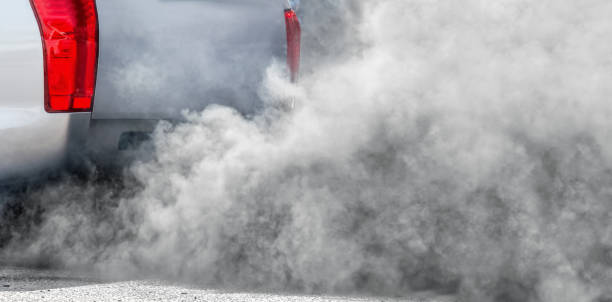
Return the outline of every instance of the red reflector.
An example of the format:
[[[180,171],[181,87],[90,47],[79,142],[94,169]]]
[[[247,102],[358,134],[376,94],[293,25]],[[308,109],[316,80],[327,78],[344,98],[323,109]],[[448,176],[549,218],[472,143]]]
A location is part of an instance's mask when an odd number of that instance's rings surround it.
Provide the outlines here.
[[[74,97],[73,100],[73,104],[72,108],[77,109],[87,109],[91,108],[91,98],[83,97]]]
[[[53,108],[53,110],[58,111],[66,111],[70,109],[70,105],[71,97],[69,96],[50,96],[48,100],[48,107]]]
[[[30,0],[32,7],[37,18],[43,43],[45,74],[45,108],[47,112],[68,112],[91,111],[95,89],[98,55],[98,25],[96,5],[95,0]]]
[[[301,40],[301,31],[300,22],[294,10],[290,9],[286,9],[284,13],[285,15],[287,38],[287,62],[291,76],[291,81],[296,82],[298,78],[299,72],[300,62]]]

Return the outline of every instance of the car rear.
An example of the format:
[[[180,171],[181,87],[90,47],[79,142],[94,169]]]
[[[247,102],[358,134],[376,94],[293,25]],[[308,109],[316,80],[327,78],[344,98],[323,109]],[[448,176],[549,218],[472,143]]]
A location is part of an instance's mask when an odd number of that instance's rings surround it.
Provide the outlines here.
[[[256,111],[262,105],[257,91],[271,62],[288,60],[291,78],[296,81],[299,64],[299,22],[292,8],[295,2],[260,0],[195,1],[183,0],[31,0],[27,1],[12,1],[11,7],[3,4],[1,23],[0,70],[1,87],[4,95],[0,97],[0,137],[7,147],[1,149],[0,179],[13,178],[53,169],[85,153],[104,165],[117,164],[122,154],[137,146],[140,141],[145,140],[160,120],[180,121],[184,110],[200,111],[212,104],[231,106],[246,115]]]
[[[113,150],[125,150],[127,146],[136,146],[139,139],[146,138],[158,120],[181,120],[183,110],[200,111],[212,104],[229,106],[246,115],[254,112],[262,106],[258,92],[267,68],[275,61],[285,62],[288,48],[287,30],[292,30],[292,45],[300,34],[294,30],[299,24],[296,16],[288,28],[284,9],[291,9],[290,4],[283,6],[283,1],[256,0],[198,1],[170,0],[106,0],[98,2],[100,49],[96,96],[92,116],[91,131],[98,139],[90,141],[90,147],[96,158],[106,158],[106,162],[116,160]],[[292,51],[293,66],[297,68],[299,52]]]

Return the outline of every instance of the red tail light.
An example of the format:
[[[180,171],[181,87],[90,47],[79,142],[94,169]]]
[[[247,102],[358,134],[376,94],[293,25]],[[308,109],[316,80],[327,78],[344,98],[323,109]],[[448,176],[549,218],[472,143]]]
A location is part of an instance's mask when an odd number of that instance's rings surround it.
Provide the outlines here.
[[[299,20],[294,10],[292,9],[286,9],[284,13],[285,15],[287,38],[287,61],[289,69],[291,74],[291,78],[292,82],[296,82],[299,74],[300,61],[301,41],[301,29]]]
[[[47,112],[68,112],[91,111],[93,102],[96,78],[98,55],[98,20],[95,0],[30,0],[32,7],[37,18],[43,43],[45,74],[45,108]]]

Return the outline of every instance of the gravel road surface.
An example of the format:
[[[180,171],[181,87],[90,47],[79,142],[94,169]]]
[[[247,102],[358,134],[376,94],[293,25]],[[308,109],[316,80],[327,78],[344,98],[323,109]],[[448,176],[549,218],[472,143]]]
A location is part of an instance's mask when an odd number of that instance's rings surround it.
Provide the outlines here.
[[[44,270],[37,270],[9,267],[0,267],[0,301],[122,301],[211,301],[234,302],[244,301],[255,302],[262,301],[315,302],[348,301],[362,302],[377,301],[447,302],[453,301],[452,297],[441,297],[426,293],[416,294],[411,297],[395,298],[373,297],[345,297],[323,296],[307,296],[280,294],[250,293],[230,292],[173,285],[157,281],[140,281],[106,282],[95,279],[86,275],[72,272]]]

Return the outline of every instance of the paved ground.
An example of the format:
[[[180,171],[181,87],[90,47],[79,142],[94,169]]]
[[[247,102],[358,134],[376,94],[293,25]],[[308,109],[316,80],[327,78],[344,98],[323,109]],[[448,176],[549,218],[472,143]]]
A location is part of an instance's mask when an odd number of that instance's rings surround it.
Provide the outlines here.
[[[122,301],[206,301],[239,302],[243,301],[256,302],[260,301],[289,302],[312,302],[353,301],[357,302],[380,301],[448,302],[453,301],[450,297],[434,297],[425,293],[408,298],[337,297],[303,296],[276,294],[244,293],[228,292],[206,289],[199,289],[166,284],[152,281],[133,281],[106,283],[81,274],[59,271],[30,270],[18,268],[0,267],[0,301]]]

